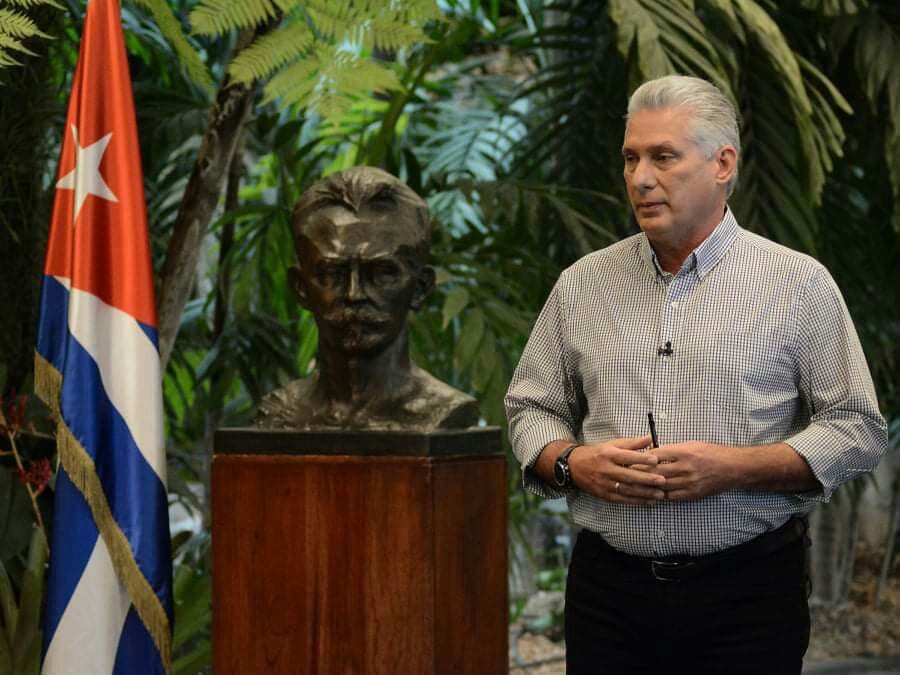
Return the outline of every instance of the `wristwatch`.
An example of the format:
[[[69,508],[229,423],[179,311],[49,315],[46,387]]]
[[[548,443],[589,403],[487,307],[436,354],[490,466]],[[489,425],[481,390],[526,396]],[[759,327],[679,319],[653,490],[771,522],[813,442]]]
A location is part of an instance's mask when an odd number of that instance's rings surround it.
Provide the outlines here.
[[[557,488],[564,489],[570,487],[572,484],[571,474],[568,461],[571,454],[576,448],[581,446],[578,444],[572,444],[564,449],[555,461],[554,468],[554,481]]]

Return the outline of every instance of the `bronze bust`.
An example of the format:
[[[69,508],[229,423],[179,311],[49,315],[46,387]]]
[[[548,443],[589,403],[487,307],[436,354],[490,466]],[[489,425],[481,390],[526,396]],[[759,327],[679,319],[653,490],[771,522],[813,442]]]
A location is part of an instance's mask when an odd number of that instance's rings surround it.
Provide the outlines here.
[[[425,202],[398,178],[373,167],[356,167],[332,175],[312,186],[300,199],[294,208],[293,229],[298,264],[289,270],[289,279],[301,305],[312,313],[318,326],[319,340],[316,370],[310,377],[298,379],[263,397],[256,420],[259,427],[278,429],[363,429],[423,431],[474,426],[479,421],[476,400],[435,378],[409,361],[407,313],[421,307],[434,285],[434,269],[426,264],[431,233],[431,223]]]

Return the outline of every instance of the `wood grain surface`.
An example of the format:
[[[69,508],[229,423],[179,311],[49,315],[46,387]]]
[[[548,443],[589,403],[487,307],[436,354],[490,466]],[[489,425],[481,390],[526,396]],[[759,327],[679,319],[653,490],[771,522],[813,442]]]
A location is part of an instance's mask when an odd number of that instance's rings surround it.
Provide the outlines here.
[[[212,472],[214,600],[214,672],[218,675],[357,675],[500,674],[507,668],[506,515],[506,470],[504,457],[451,459],[392,457],[233,455],[216,455]]]

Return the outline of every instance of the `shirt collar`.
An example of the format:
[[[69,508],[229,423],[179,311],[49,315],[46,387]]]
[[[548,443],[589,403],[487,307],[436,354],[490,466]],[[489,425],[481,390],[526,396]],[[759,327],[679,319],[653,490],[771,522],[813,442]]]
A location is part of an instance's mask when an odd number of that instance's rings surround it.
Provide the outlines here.
[[[725,214],[719,223],[710,234],[688,257],[683,264],[682,269],[695,270],[699,278],[705,277],[724,256],[738,234],[738,224],[731,210],[726,206]],[[657,274],[662,276],[666,274],[659,265],[656,255],[645,234],[641,233],[639,244],[640,255],[646,266]]]

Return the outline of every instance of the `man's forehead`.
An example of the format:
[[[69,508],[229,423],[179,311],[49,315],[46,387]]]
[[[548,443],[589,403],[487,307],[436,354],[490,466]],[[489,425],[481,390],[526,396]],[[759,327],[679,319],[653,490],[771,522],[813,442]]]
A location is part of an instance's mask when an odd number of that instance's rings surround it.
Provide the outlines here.
[[[304,238],[314,245],[321,255],[329,257],[342,257],[362,255],[368,257],[398,254],[401,249],[415,247],[422,234],[416,232],[416,223],[403,223],[392,217],[374,219],[360,216],[347,209],[339,207],[330,207],[317,211],[309,216],[301,231]]]
[[[633,114],[627,123],[623,143],[623,149],[636,145],[647,146],[658,146],[684,143],[689,141],[690,124],[693,117],[693,111],[687,108],[679,107],[651,108],[639,110]]]

